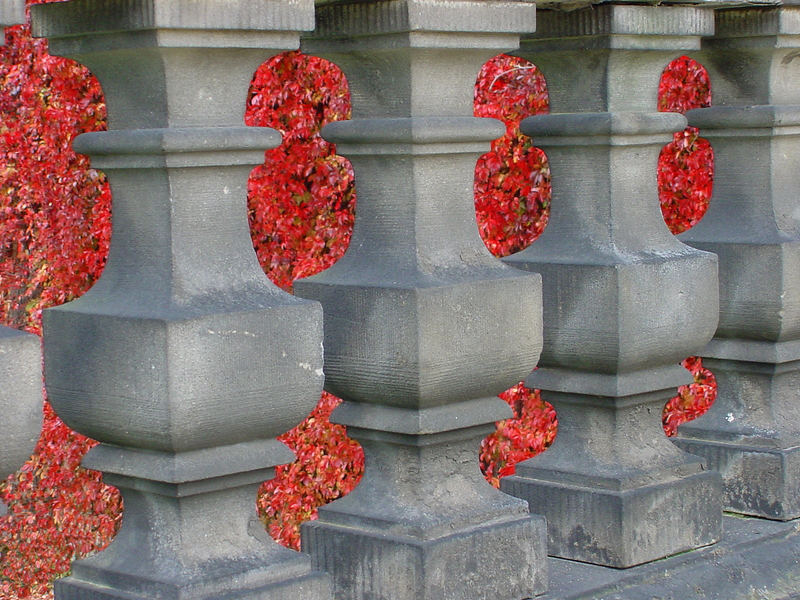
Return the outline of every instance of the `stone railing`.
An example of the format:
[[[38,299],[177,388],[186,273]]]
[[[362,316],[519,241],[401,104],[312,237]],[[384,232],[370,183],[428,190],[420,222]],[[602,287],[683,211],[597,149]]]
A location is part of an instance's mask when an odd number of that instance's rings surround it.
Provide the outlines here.
[[[102,442],[83,461],[123,491],[123,527],[109,549],[74,564],[71,576],[56,583],[56,599],[167,599],[516,600],[524,598],[800,598],[800,466],[800,101],[800,6],[551,2],[538,8],[529,0],[129,0],[70,0],[32,8],[34,34],[49,39],[51,52],[88,65],[104,87],[110,130],[79,136],[74,146],[109,176],[114,198],[114,239],[104,276],[83,298],[46,312],[44,319],[45,384],[54,409],[71,427]],[[350,250],[333,268],[296,284],[296,298],[274,288],[258,267],[246,226],[245,193],[248,173],[281,138],[273,129],[243,127],[244,98],[255,68],[274,53],[298,47],[341,66],[352,92],[353,119],[327,126],[323,133],[354,166],[359,204]],[[471,196],[475,161],[504,130],[498,122],[471,116],[474,78],[483,62],[502,52],[517,53],[539,66],[548,82],[552,114],[528,118],[522,128],[549,154],[554,199],[549,227],[535,244],[502,262],[492,257],[478,238]],[[345,399],[333,415],[366,450],[366,473],[356,491],[320,510],[320,519],[303,527],[303,554],[281,548],[264,534],[254,515],[255,487],[292,456],[275,438],[301,420],[326,389]],[[676,239],[659,213],[656,186],[657,153],[688,120],[679,114],[655,112],[658,82],[665,65],[682,53],[695,57],[711,72],[715,106],[687,114],[715,149],[716,178],[710,211],[698,226]],[[559,411],[559,436],[550,450],[524,463],[496,491],[483,480],[477,465],[478,440],[510,411],[495,395],[526,377]],[[36,342],[0,334],[0,408],[4,415],[2,468],[11,470],[29,450],[35,420],[9,411],[38,403]],[[718,379],[719,398],[708,414],[683,428],[674,444],[661,431],[661,406],[688,374],[676,364],[690,354],[701,354]]]

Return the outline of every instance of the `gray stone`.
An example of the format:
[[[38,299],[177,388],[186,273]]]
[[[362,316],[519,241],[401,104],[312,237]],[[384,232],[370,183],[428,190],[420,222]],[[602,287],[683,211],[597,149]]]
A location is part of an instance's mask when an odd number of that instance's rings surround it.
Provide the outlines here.
[[[697,226],[680,237],[693,246],[718,254],[720,263],[720,322],[714,339],[702,352],[704,363],[715,374],[718,386],[717,400],[706,415],[681,427],[676,444],[700,456],[723,475],[726,509],[781,520],[800,518],[800,458],[800,404],[797,391],[800,380],[800,230],[797,175],[800,168],[800,73],[794,63],[800,31],[800,9],[793,7],[767,9],[731,9],[718,13],[716,36],[706,41],[699,57],[709,69],[716,106],[688,112],[689,119],[713,145],[715,160],[714,193],[707,213]]]
[[[549,224],[540,238],[524,251],[503,260],[509,265],[543,274],[544,344],[539,367],[525,381],[556,407],[560,430],[550,450],[517,466],[517,475],[503,479],[500,488],[528,501],[532,511],[543,513],[547,520],[550,555],[619,568],[628,567],[715,542],[721,537],[721,479],[696,457],[674,449],[661,428],[662,405],[691,377],[676,363],[702,348],[713,335],[719,312],[716,257],[682,244],[670,234],[660,213],[655,183],[658,153],[687,122],[682,115],[655,112],[658,79],[677,48],[698,46],[701,34],[711,31],[711,14],[694,7],[654,7],[608,4],[572,12],[540,11],[538,33],[525,39],[520,54],[538,64],[547,78],[552,110],[572,112],[529,117],[521,127],[547,155],[552,175],[553,197]]]
[[[536,34],[523,37],[518,54],[536,64],[546,78],[551,112],[556,113],[583,112],[654,112],[657,107],[658,86],[662,72],[672,59],[692,50],[699,50],[702,36],[714,34],[713,10],[693,6],[650,6],[613,2],[569,12],[539,9]]]
[[[80,135],[73,145],[109,176],[113,195],[113,237],[107,267],[97,284],[80,299],[44,313],[45,369],[48,393],[56,412],[73,428],[102,442],[84,459],[84,465],[104,472],[105,481],[121,489],[125,506],[122,529],[108,550],[75,564],[71,576],[58,582],[55,597],[91,599],[131,598],[176,600],[330,598],[329,579],[311,569],[309,557],[280,547],[265,534],[254,513],[257,485],[274,475],[273,466],[292,461],[292,453],[273,438],[298,423],[315,405],[322,387],[322,316],[319,304],[292,297],[272,285],[261,270],[252,247],[246,215],[246,185],[251,168],[263,162],[263,150],[281,143],[275,130],[242,126],[247,90],[255,69],[275,51],[297,47],[300,29],[312,26],[312,2],[232,3],[222,0],[134,0],[124,3],[101,0],[74,0],[34,7],[34,32],[49,38],[51,52],[71,57],[87,65],[101,82],[108,102],[110,131]]]
[[[8,27],[14,25],[25,23],[25,0],[0,0],[0,27]]]
[[[472,189],[476,161],[505,130],[499,122],[471,117],[475,75],[486,60],[518,43],[518,31],[532,31],[536,17],[532,2],[397,0],[387,2],[335,2],[318,5],[316,32],[304,41],[304,51],[330,58],[343,69],[351,88],[354,121],[329,124],[322,132],[354,166],[358,196],[356,224],[347,254],[326,272],[295,283],[296,294],[321,301],[325,312],[325,388],[346,400],[332,415],[365,448],[366,470],[362,482],[350,495],[320,509],[319,520],[303,525],[303,549],[311,554],[314,565],[332,573],[336,598],[367,600],[436,600],[518,599],[532,596],[546,589],[544,519],[530,515],[526,503],[489,487],[478,469],[479,440],[492,430],[493,421],[511,416],[510,408],[495,395],[522,379],[536,363],[541,347],[540,277],[507,267],[490,255],[477,234]]]
[[[30,455],[39,436],[42,422],[42,383],[40,341],[36,335],[26,333],[0,325],[0,436],[2,452],[0,452],[0,480],[17,470]],[[6,513],[6,505],[0,500],[0,516]]]
[[[795,523],[783,523],[761,519],[726,516],[723,520],[724,538],[715,545],[625,570],[554,558],[550,559],[551,587],[549,593],[539,600],[794,600],[800,597],[798,583],[800,579],[800,534]]]

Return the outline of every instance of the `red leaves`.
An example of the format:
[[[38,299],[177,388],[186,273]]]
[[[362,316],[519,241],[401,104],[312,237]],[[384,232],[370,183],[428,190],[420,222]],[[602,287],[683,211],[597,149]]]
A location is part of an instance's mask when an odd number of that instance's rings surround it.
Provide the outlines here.
[[[535,66],[520,58],[502,55],[486,63],[480,72],[475,90],[475,116],[496,118],[505,121],[507,128],[506,135],[492,143],[492,150],[480,158],[475,169],[475,203],[479,232],[488,249],[496,256],[507,256],[525,248],[542,233],[547,223],[551,195],[549,167],[544,153],[533,146],[532,140],[519,132],[519,124],[523,118],[548,111],[548,98],[544,78]]]
[[[330,424],[329,419],[331,412],[342,401],[325,391],[318,405],[305,421],[279,438],[284,443],[297,454],[297,461],[276,469],[276,477],[262,485],[257,503],[260,516],[272,537],[285,545],[300,550],[299,530],[301,522],[317,518],[317,508],[349,493],[360,481],[364,466],[364,454],[359,444],[347,437],[344,426]]]
[[[668,436],[676,436],[679,425],[697,418],[706,412],[715,400],[717,393],[716,379],[713,374],[702,366],[702,360],[698,357],[689,357],[681,363],[684,367],[692,373],[695,382],[689,385],[679,386],[678,395],[674,397],[665,405],[662,417],[663,426]]]
[[[689,127],[684,131],[675,134],[673,142],[665,146],[659,158],[658,173],[659,196],[665,221],[672,232],[676,234],[689,229],[697,223],[705,213],[712,193],[713,175],[713,151],[707,141],[699,137],[697,128]],[[690,109],[711,106],[711,96],[708,74],[700,64],[684,56],[673,61],[662,74],[659,90],[659,110],[683,113]]]
[[[96,443],[69,430],[45,402],[43,431],[33,456],[16,475],[9,478],[3,497],[9,502],[10,512],[0,527],[0,552],[2,556],[2,569],[0,573],[0,597],[8,598],[15,594],[22,598],[47,592],[49,581],[69,571],[71,561],[105,547],[118,529],[122,514],[121,498],[116,489],[103,484],[99,473],[79,467],[83,454]]]
[[[84,68],[71,61],[47,55],[45,40],[32,41],[26,28],[15,27],[8,30],[8,44],[0,50],[0,79],[6,92],[0,95],[0,153],[4,157],[0,173],[0,279],[0,322],[39,332],[41,309],[68,301],[84,293],[102,271],[110,233],[110,197],[104,178],[90,168],[87,157],[74,155],[70,141],[80,133],[104,128],[105,109],[99,84]]]
[[[343,74],[335,65],[321,59],[291,52],[274,57],[257,70],[253,82],[245,120],[247,124],[273,127],[285,134],[283,145],[267,152],[265,165],[254,169],[249,182],[249,210],[251,233],[259,260],[272,281],[289,291],[295,279],[312,275],[330,266],[343,255],[349,243],[356,201],[352,168],[347,160],[335,154],[335,147],[321,139],[319,132],[328,122],[350,118],[349,96]]]
[[[501,478],[515,473],[515,465],[542,452],[551,445],[555,438],[557,430],[557,420],[555,411],[551,405],[541,399],[539,390],[530,390],[520,383],[500,395],[514,410],[514,418],[498,422],[496,431],[485,438],[481,443],[480,458],[480,466],[487,480],[494,486],[499,488]]]

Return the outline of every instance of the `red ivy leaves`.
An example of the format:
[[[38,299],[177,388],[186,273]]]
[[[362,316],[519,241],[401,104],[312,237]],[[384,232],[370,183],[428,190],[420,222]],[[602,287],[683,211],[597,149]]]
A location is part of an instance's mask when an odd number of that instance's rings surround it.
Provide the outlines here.
[[[713,176],[713,151],[707,141],[699,137],[697,128],[690,127],[674,135],[674,140],[663,149],[659,158],[658,171],[659,196],[664,219],[671,231],[676,234],[689,229],[702,219],[708,207],[712,192]],[[659,89],[659,110],[685,113],[689,109],[711,106],[711,95],[709,77],[702,65],[683,55],[669,64],[662,76]],[[679,387],[678,394],[665,405],[662,418],[665,431],[670,436],[676,435],[678,426],[705,413],[716,397],[716,382],[711,372],[703,368],[701,360],[697,357],[690,357],[681,364],[693,374],[694,384]]]
[[[659,197],[664,218],[671,231],[676,234],[689,229],[697,223],[706,212],[712,191],[713,175],[713,151],[707,141],[699,137],[697,128],[689,127],[683,131],[675,134],[673,142],[664,147],[659,159],[658,174]],[[659,110],[684,113],[690,109],[711,106],[710,84],[707,72],[698,62],[683,56],[671,62],[663,74],[659,88]]]
[[[278,148],[267,152],[265,165],[254,169],[249,182],[249,210],[251,233],[259,260],[272,281],[289,291],[295,279],[312,275],[330,266],[343,255],[348,245],[353,225],[356,199],[350,162],[335,154],[335,147],[323,140],[319,133],[325,123],[350,118],[349,94],[343,74],[336,66],[322,59],[291,52],[274,57],[258,69],[254,77],[245,120],[248,125],[275,127],[284,134],[284,143]]]
[[[480,72],[475,90],[475,116],[496,118],[505,121],[507,129],[505,136],[493,142],[491,151],[479,158],[475,172],[475,203],[479,232],[488,249],[496,256],[507,256],[525,248],[542,233],[547,223],[551,195],[549,167],[544,153],[533,146],[532,140],[520,133],[519,126],[522,119],[528,116],[548,112],[549,104],[544,78],[535,66],[523,59],[502,55],[486,63]]]
[[[702,366],[702,360],[698,357],[690,357],[683,361],[682,365],[691,372],[695,383],[678,387],[678,394],[667,403],[663,412],[663,426],[668,436],[676,436],[679,425],[697,418],[706,412],[710,408],[716,397],[717,391],[716,380],[713,374]]]
[[[71,140],[80,133],[105,128],[105,107],[98,82],[83,68],[70,61],[47,55],[45,40],[32,41],[26,28],[16,27],[8,30],[8,44],[0,50],[0,78],[4,92],[0,97],[0,154],[4,157],[0,172],[0,263],[0,321],[38,333],[41,311],[45,307],[61,304],[83,294],[102,271],[110,235],[110,194],[104,178],[91,168],[86,157],[76,155],[71,149]]]
[[[530,390],[520,383],[500,395],[514,410],[514,418],[498,422],[496,431],[482,441],[480,453],[480,466],[487,480],[494,486],[499,488],[501,478],[515,473],[515,465],[542,452],[551,445],[555,438],[557,430],[557,420],[555,411],[551,405],[541,399],[539,390]]]
[[[271,536],[285,545],[300,550],[299,528],[302,522],[317,518],[318,508],[350,492],[359,483],[364,467],[364,454],[359,444],[347,437],[344,426],[331,424],[329,418],[333,410],[342,401],[331,394],[323,393],[319,404],[305,421],[289,432],[278,438],[297,454],[297,461],[276,469],[276,477],[262,485],[257,502],[259,513]]]
[[[10,514],[0,528],[0,553],[3,559],[0,574],[0,597],[9,598],[16,594],[20,597],[47,592],[51,580],[69,571],[72,560],[104,548],[116,533],[122,517],[121,498],[116,489],[102,484],[100,473],[83,469],[79,466],[85,452],[96,443],[68,429],[45,402],[43,431],[33,456],[13,478],[5,490],[4,499],[9,502]]]

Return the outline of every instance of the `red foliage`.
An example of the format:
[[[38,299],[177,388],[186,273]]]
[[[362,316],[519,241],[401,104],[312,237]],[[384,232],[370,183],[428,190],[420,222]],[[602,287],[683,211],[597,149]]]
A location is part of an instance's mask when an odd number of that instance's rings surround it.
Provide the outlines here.
[[[665,221],[674,235],[687,230],[701,220],[708,207],[712,192],[713,176],[713,151],[707,141],[699,137],[697,128],[690,127],[674,135],[674,140],[663,149],[659,158],[658,173],[659,198]],[[709,77],[702,65],[683,55],[669,64],[662,76],[659,88],[659,110],[683,113],[690,109],[711,106],[711,93]],[[702,367],[702,361],[697,357],[690,357],[681,364],[692,373],[695,380],[693,384],[680,387],[677,395],[666,404],[663,413],[663,423],[666,433],[671,436],[676,435],[678,426],[705,413],[716,397],[716,382],[712,373]]]
[[[249,182],[249,209],[251,233],[259,260],[272,281],[289,291],[294,280],[312,275],[327,268],[343,255],[348,245],[353,225],[356,198],[353,182],[353,172],[349,161],[335,154],[335,147],[321,138],[319,132],[326,123],[350,118],[350,100],[344,76],[336,66],[321,59],[292,52],[274,57],[259,68],[254,76],[246,117],[246,124],[273,127],[284,133],[283,145],[267,152],[265,165],[254,169]]]
[[[674,140],[663,149],[659,159],[658,174],[659,197],[665,221],[672,232],[676,234],[691,228],[701,219],[707,210],[712,191],[713,175],[713,151],[707,140],[699,137],[697,128],[690,127],[674,135]],[[696,61],[684,56],[671,62],[661,77],[659,89],[659,110],[684,113],[690,109],[711,106],[710,82],[706,70]]]
[[[25,28],[15,28],[0,55],[0,144],[2,179],[0,199],[0,321],[38,331],[41,309],[70,300],[85,291],[102,272],[110,234],[110,197],[104,178],[70,150],[70,141],[79,133],[104,127],[105,109],[98,84],[81,66],[46,54],[44,41],[32,42]],[[273,59],[255,74],[247,111],[247,124],[276,127],[288,137],[280,148],[267,152],[265,165],[254,170],[250,182],[249,212],[255,249],[269,277],[287,290],[294,279],[323,270],[341,256],[348,244],[355,204],[352,169],[317,133],[324,123],[349,117],[349,99],[341,72],[324,61],[292,52]],[[80,459],[93,442],[68,430],[45,404],[45,427],[35,455],[4,487],[12,514],[0,520],[0,593],[5,597],[42,592],[52,578],[67,571],[70,560],[105,546],[117,528],[121,507],[118,493],[100,482],[99,475],[79,468]],[[548,110],[544,81],[532,65],[510,57],[500,57],[482,69],[476,92],[476,115],[503,118],[509,130],[476,167],[476,207],[481,235],[491,251],[500,257],[525,247],[545,228],[549,205],[549,173],[544,155],[517,131],[521,117]],[[298,461],[278,469],[277,477],[264,485],[258,499],[259,512],[271,534],[285,544],[297,546],[299,522],[314,517],[317,508],[355,487],[364,465],[360,447],[327,419],[339,400],[326,394],[306,421],[280,438],[298,454]],[[521,384],[502,395],[515,411],[515,418],[503,421],[481,447],[481,465],[492,484],[513,470],[513,464],[543,450],[554,439],[556,423],[553,409]]]
[[[264,483],[260,491],[257,505],[262,519],[272,537],[285,545],[299,550],[300,544],[299,533],[300,523],[310,519],[316,519],[318,508],[350,492],[359,483],[364,466],[364,454],[359,444],[347,437],[344,426],[331,424],[328,420],[332,411],[342,401],[331,394],[323,393],[321,401],[308,418],[297,427],[278,438],[297,454],[297,461],[278,468],[274,479]]]
[[[75,155],[70,143],[77,134],[105,128],[105,106],[99,85],[86,69],[64,59],[50,56],[43,40],[32,41],[27,29],[16,27],[8,30],[8,44],[0,50],[0,78],[4,90],[0,97],[0,150],[3,160],[0,170],[0,264],[0,322],[38,332],[42,309],[69,301],[86,291],[102,271],[110,237],[110,193],[103,176],[89,166],[88,157]]]
[[[498,422],[496,431],[482,441],[480,456],[480,464],[486,478],[492,485],[499,488],[501,478],[516,473],[516,464],[544,451],[555,439],[557,428],[557,420],[555,411],[551,405],[541,399],[539,390],[530,390],[521,383],[499,395],[513,408],[514,418]]]
[[[0,597],[9,599],[14,593],[22,597],[46,592],[50,581],[68,571],[72,560],[104,548],[116,533],[122,517],[121,498],[116,489],[103,484],[100,473],[83,469],[79,464],[86,451],[96,443],[67,428],[46,402],[43,431],[33,456],[13,478],[4,495],[9,504],[10,514],[0,528],[0,550],[3,560],[0,575]]]
[[[668,436],[675,436],[679,426],[700,416],[708,410],[716,398],[717,391],[716,380],[714,376],[709,370],[704,368],[700,357],[690,357],[683,361],[682,365],[691,372],[695,383],[678,387],[678,394],[669,401],[665,406],[662,419],[664,428]]]
[[[505,121],[507,129],[505,136],[493,142],[491,151],[478,160],[475,173],[475,202],[479,231],[486,246],[496,256],[506,256],[522,250],[540,235],[547,223],[551,193],[549,167],[544,153],[533,146],[532,140],[519,132],[521,119],[531,115],[549,112],[549,103],[544,78],[535,66],[523,59],[502,55],[485,64],[480,72],[475,90],[475,116],[496,118]]]

